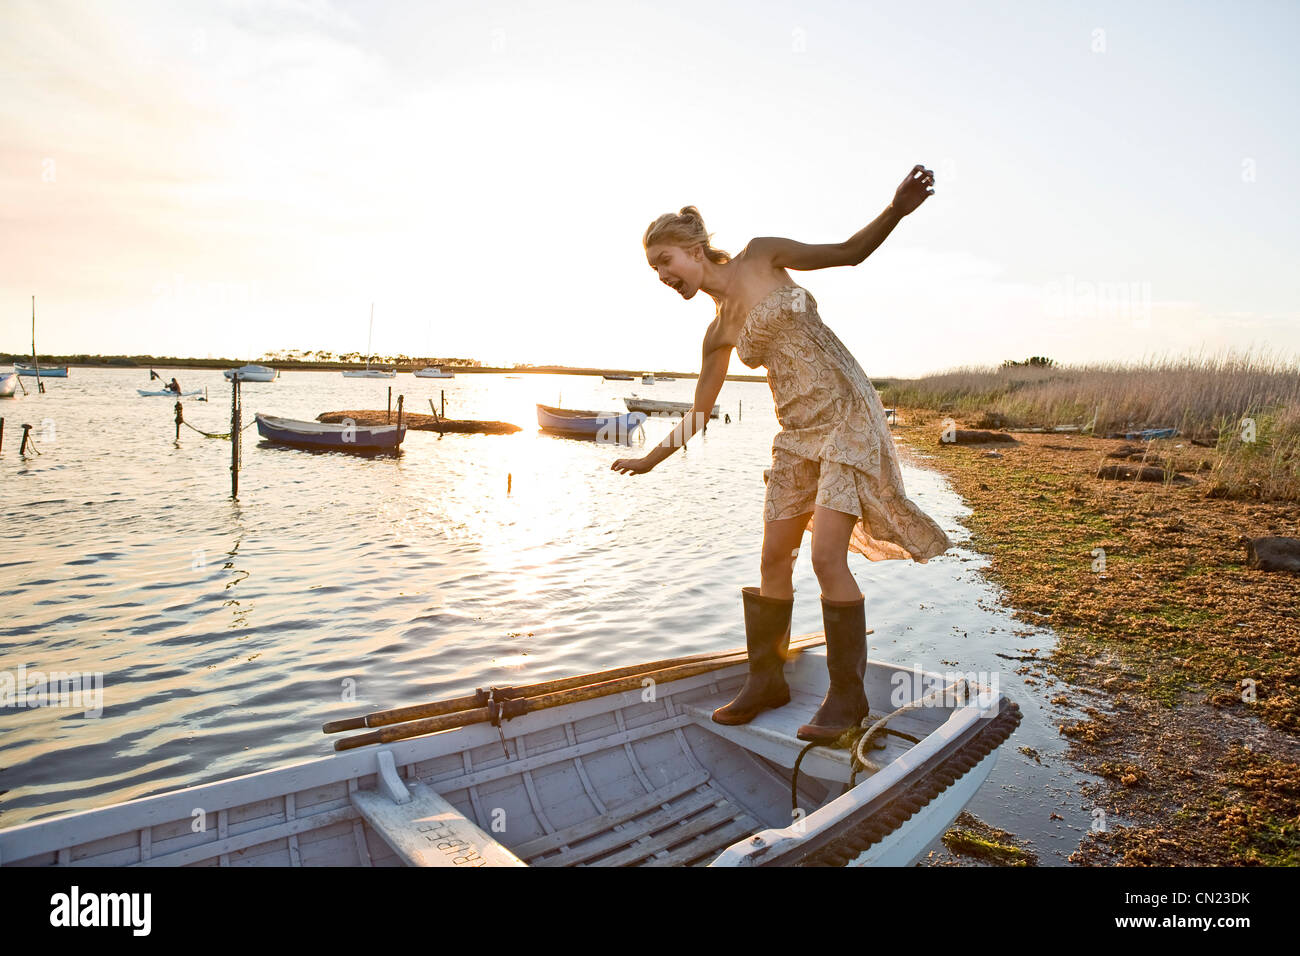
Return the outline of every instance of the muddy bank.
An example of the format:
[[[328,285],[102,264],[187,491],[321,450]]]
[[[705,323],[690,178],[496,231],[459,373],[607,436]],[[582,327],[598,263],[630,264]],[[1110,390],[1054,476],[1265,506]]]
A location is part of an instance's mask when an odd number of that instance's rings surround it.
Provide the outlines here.
[[[1201,474],[1216,452],[1175,439],[1153,442],[1150,450],[1193,480],[1167,485],[1097,478],[1098,469],[1126,441],[1018,432],[1014,445],[940,445],[941,415],[935,411],[900,408],[896,440],[946,477],[970,507],[971,546],[989,556],[988,577],[1004,588],[1021,621],[1051,626],[1059,639],[1042,665],[1057,683],[1044,691],[1052,702],[1080,708],[1084,717],[1059,724],[1069,759],[1102,782],[1082,785],[1093,806],[1094,825],[1069,860],[1084,865],[1295,865],[1300,853],[1300,574],[1250,569],[1241,537],[1300,536],[1300,514],[1293,505],[1217,498]]]

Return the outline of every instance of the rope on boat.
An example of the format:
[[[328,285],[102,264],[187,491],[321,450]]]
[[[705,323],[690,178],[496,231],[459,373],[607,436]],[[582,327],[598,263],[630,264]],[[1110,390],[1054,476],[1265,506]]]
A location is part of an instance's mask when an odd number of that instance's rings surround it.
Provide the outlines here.
[[[954,688],[967,682],[965,678],[959,678],[946,686],[910,702],[870,724],[871,714],[864,717],[858,727],[851,728],[833,741],[813,741],[803,748],[797,758],[793,769],[791,785],[792,812],[798,812],[797,781],[801,762],[808,751],[817,746],[825,746],[831,749],[851,749],[851,773],[845,792],[855,787],[857,774],[864,770],[878,771],[880,767],[866,757],[866,746],[885,734],[892,734],[916,744],[920,742],[919,738],[886,726],[888,721],[908,710],[927,705],[935,697],[945,697]],[[882,743],[874,745],[874,749],[883,749],[886,745]]]

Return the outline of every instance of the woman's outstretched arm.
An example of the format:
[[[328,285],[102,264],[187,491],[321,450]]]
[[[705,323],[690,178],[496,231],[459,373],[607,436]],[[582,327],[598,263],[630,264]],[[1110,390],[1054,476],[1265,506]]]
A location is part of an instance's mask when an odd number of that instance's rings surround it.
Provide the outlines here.
[[[693,406],[674,427],[667,437],[640,459],[621,459],[614,462],[611,468],[622,473],[644,473],[663,461],[686,443],[694,433],[704,427],[719,394],[729,368],[731,351],[734,346],[716,344],[713,335],[716,326],[711,324],[709,333],[705,336],[700,374],[697,384]]]
[[[757,237],[747,246],[747,254],[768,258],[773,267],[803,271],[859,264],[878,248],[904,216],[915,210],[933,191],[934,173],[919,164],[908,175],[896,191],[894,201],[873,221],[844,242],[827,244],[806,244],[791,239],[776,237]]]

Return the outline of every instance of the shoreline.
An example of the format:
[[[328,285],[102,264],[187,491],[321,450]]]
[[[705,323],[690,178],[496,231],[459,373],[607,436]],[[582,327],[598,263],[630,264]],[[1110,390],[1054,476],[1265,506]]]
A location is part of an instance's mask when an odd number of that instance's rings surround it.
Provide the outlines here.
[[[42,365],[100,369],[176,369],[223,370],[247,364],[241,360],[229,359],[181,359],[166,357],[133,356],[119,361],[77,362],[58,356],[41,356]],[[651,370],[555,366],[551,365],[514,367],[471,366],[442,363],[441,367],[457,374],[565,374],[591,376],[616,375],[633,375],[633,384],[640,384],[641,375]],[[301,371],[344,371],[364,368],[364,363],[280,361],[260,360],[255,364],[265,364],[282,372]],[[656,378],[665,376],[681,379],[698,379],[699,371],[652,370]],[[429,363],[407,363],[379,362],[375,364],[394,367],[399,375],[411,373]],[[766,375],[742,374],[726,375],[725,381],[767,382]],[[30,358],[11,356],[0,360],[0,365],[16,362],[29,362]],[[876,387],[883,387],[886,383],[882,379]]]
[[[937,438],[945,415],[931,409],[900,407],[896,442],[926,455],[923,464],[943,474],[970,507],[971,545],[988,556],[987,576],[1003,589],[1019,620],[1054,629],[1057,647],[1028,673],[1050,672],[1057,685],[1043,692],[1044,702],[1076,704],[1088,718],[1058,725],[1067,761],[1105,781],[1082,789],[1100,821],[1068,859],[1078,865],[1296,865],[1300,860],[1300,674],[1296,663],[1300,648],[1300,575],[1249,569],[1237,536],[1300,535],[1295,509],[1279,502],[1207,498],[1203,481],[1177,486],[1097,479],[1097,466],[1122,440],[1067,434],[1016,433],[1014,444],[942,445]],[[1212,461],[1216,452],[1173,439],[1152,444],[1189,462]]]

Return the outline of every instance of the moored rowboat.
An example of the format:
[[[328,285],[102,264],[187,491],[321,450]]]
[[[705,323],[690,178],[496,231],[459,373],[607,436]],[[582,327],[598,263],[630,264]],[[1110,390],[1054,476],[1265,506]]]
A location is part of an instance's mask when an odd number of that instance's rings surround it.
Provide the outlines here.
[[[278,378],[279,372],[276,368],[254,364],[247,364],[238,368],[223,370],[223,376],[230,382],[237,374],[241,382],[273,382]]]
[[[895,731],[865,750],[870,765],[853,774],[848,751],[806,746],[794,732],[814,712],[828,686],[824,651],[812,635],[791,642],[795,653],[785,667],[792,703],[763,713],[749,725],[725,726],[711,722],[711,710],[735,696],[749,671],[742,649],[718,655],[717,668],[674,679],[667,677],[690,665],[631,674],[633,688],[523,713],[438,732],[349,749],[301,763],[0,830],[0,865],[180,866],[185,865],[333,866],[412,865],[429,866],[908,865],[942,834],[990,773],[1000,747],[1021,719],[1016,704],[988,687],[972,697],[936,695],[930,688],[946,686],[947,676],[870,661],[864,688],[882,716],[900,701],[919,705],[895,710],[885,723]],[[468,698],[468,704],[519,701],[496,687]],[[196,833],[192,826],[195,806],[215,822]],[[605,675],[588,675],[599,683],[575,687],[575,699],[598,688]],[[403,727],[369,714],[367,726]],[[425,838],[432,826],[441,830],[438,842]]]
[[[4,398],[13,397],[18,389],[19,383],[18,373],[0,373],[0,398]]]
[[[686,402],[676,402],[630,397],[625,397],[624,402],[630,411],[639,411],[651,414],[679,414],[683,415],[692,409],[693,404]],[[710,414],[710,419],[717,419],[720,415],[720,405],[714,404]]]
[[[365,426],[342,423],[338,424],[290,419],[256,413],[258,433],[267,440],[295,446],[346,451],[394,450],[400,446],[407,429],[405,424]]]
[[[68,366],[39,366],[39,369],[33,364],[14,362],[14,372],[20,375],[37,376],[41,378],[68,378]]]
[[[649,417],[643,412],[631,412],[624,414],[591,410],[568,409],[538,404],[536,406],[539,427],[545,431],[572,436],[580,436],[622,442]]]

